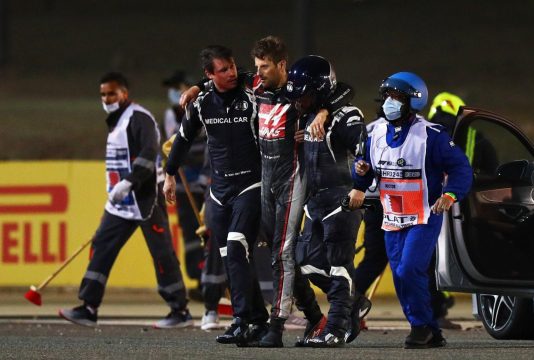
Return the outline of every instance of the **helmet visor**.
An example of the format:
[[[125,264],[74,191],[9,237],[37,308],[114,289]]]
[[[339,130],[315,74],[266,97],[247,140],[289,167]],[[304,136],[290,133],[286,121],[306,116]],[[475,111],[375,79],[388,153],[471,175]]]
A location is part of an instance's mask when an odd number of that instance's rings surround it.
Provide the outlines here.
[[[402,80],[394,78],[388,78],[383,81],[380,87],[380,91],[383,95],[387,89],[392,89],[402,93],[406,95],[411,98],[422,98],[422,93],[413,87],[408,83]]]

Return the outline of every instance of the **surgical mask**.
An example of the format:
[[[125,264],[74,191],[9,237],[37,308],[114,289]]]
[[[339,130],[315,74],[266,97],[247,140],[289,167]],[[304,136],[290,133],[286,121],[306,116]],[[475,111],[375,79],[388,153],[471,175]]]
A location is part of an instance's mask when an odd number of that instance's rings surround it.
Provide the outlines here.
[[[109,114],[116,111],[120,108],[119,102],[111,103],[112,104],[107,104],[104,102],[102,102],[103,108],[105,112]]]
[[[168,98],[169,102],[173,105],[179,105],[180,100],[182,93],[180,90],[172,88],[169,88],[168,91]]]
[[[393,121],[398,119],[402,116],[402,112],[401,109],[403,105],[403,103],[390,97],[388,97],[384,102],[382,106],[383,111],[387,120],[389,121]]]

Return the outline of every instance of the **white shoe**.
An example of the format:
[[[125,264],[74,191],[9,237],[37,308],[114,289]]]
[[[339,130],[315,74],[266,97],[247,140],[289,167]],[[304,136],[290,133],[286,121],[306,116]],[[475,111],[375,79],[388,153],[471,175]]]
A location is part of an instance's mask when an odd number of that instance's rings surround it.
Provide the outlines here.
[[[217,329],[221,327],[219,323],[219,317],[217,311],[211,310],[212,311],[208,311],[203,315],[201,323],[201,330],[206,330]]]

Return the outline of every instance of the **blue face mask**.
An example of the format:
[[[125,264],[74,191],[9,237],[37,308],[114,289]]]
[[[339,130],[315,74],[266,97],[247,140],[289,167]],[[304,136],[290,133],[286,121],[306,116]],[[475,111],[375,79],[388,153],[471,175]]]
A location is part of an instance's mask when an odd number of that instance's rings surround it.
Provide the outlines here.
[[[401,109],[403,105],[403,103],[390,97],[388,97],[384,102],[382,106],[385,116],[388,121],[393,121],[399,119],[402,115]]]
[[[180,90],[173,88],[169,88],[168,91],[168,98],[171,105],[178,105],[179,103],[182,92]]]

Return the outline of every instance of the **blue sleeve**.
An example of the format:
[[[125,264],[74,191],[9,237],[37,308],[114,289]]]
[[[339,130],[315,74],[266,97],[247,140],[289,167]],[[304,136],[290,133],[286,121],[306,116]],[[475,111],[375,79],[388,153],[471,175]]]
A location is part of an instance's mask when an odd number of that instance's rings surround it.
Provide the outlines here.
[[[471,188],[473,177],[473,171],[466,156],[462,150],[457,146],[453,142],[445,131],[441,131],[436,137],[433,145],[431,161],[438,165],[443,172],[448,175],[446,184],[441,193],[451,192],[456,195],[458,201],[464,198]]]
[[[360,191],[365,192],[370,185],[371,187],[374,177],[374,170],[372,167],[370,159],[370,148],[371,138],[369,137],[366,143],[366,149],[364,159],[366,162],[370,164],[370,168],[368,172],[363,176],[356,174],[355,170],[356,162],[362,159],[361,157],[357,157],[351,167],[351,173],[353,181],[353,188]]]

